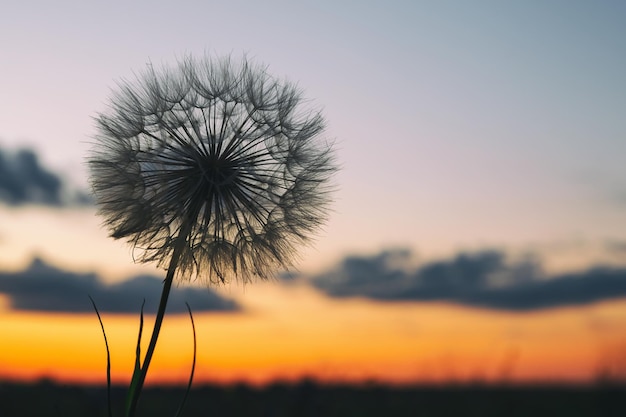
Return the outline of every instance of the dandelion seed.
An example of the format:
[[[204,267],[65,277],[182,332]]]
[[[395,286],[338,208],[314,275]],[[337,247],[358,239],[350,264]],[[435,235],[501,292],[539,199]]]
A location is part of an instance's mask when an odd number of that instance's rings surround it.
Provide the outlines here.
[[[96,202],[112,237],[130,241],[139,262],[155,262],[166,270],[174,257],[177,279],[201,278],[212,284],[229,282],[234,277],[246,282],[256,278],[267,279],[278,269],[292,266],[297,245],[308,242],[310,235],[325,221],[330,192],[329,180],[335,170],[331,147],[320,139],[324,129],[324,121],[320,113],[308,110],[296,85],[270,77],[264,68],[245,61],[236,66],[230,59],[215,60],[186,58],[176,66],[158,71],[151,66],[133,83],[124,81],[112,98],[109,110],[97,117],[98,136],[89,164]]]

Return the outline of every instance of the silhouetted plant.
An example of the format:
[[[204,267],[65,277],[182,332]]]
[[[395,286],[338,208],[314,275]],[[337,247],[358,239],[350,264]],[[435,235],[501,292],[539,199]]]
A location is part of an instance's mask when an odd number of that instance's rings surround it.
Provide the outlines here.
[[[300,90],[293,84],[270,76],[265,67],[254,65],[245,59],[237,65],[228,58],[213,60],[207,57],[199,60],[188,57],[174,66],[157,71],[151,65],[133,82],[122,82],[111,98],[110,108],[97,117],[98,135],[89,162],[91,181],[97,204],[112,237],[125,239],[132,245],[134,258],[140,262],[155,262],[167,272],[152,337],[144,359],[131,383],[132,399],[127,414],[133,414],[155,347],[173,280],[199,279],[209,285],[226,283],[234,278],[247,283],[255,278],[269,279],[277,268],[290,268],[299,244],[306,243],[326,217],[331,190],[330,179],[336,168],[330,144],[319,139],[325,127],[321,113],[306,109]]]

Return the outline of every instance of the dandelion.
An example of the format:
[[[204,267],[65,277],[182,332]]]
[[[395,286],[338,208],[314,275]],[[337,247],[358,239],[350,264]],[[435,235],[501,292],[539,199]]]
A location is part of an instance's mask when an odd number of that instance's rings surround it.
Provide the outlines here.
[[[199,60],[187,57],[175,66],[156,71],[151,65],[132,82],[122,82],[112,97],[108,110],[98,115],[96,143],[88,162],[96,203],[112,238],[126,240],[132,245],[134,258],[140,262],[153,262],[167,270],[162,297],[151,342],[142,366],[141,388],[158,335],[172,281],[198,279],[210,285],[239,280],[243,282],[270,278],[277,268],[291,268],[298,245],[309,242],[310,237],[325,220],[331,191],[329,180],[336,169],[331,146],[320,139],[324,130],[324,120],[319,111],[308,110],[300,90],[294,84],[270,76],[264,67],[252,64],[245,59],[237,65],[229,58],[215,60],[207,57]]]

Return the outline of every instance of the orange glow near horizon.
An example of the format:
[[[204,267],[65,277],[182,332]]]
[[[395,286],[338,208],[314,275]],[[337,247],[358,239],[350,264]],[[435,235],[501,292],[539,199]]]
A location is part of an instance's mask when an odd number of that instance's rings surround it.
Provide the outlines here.
[[[330,300],[304,286],[259,285],[238,296],[245,308],[245,312],[232,314],[195,314],[198,343],[196,383],[204,382],[265,384],[278,380],[294,381],[306,378],[329,382],[361,382],[371,380],[394,384],[429,382],[506,382],[559,381],[577,383],[593,382],[602,370],[624,365],[625,358],[605,357],[611,348],[625,344],[626,300],[607,302],[583,307],[559,309],[528,313],[506,313],[472,309],[446,304],[376,303],[364,300]],[[95,313],[78,315],[5,311],[0,313],[0,334],[6,335],[0,341],[0,379],[33,380],[45,377],[64,382],[101,383],[105,381],[105,347]],[[167,316],[148,377],[148,384],[183,383],[188,379],[192,355],[192,335],[188,316]],[[115,383],[127,383],[132,369],[139,320],[136,316],[104,314],[103,318],[112,354],[112,378]],[[149,336],[152,317],[146,317],[143,352]]]

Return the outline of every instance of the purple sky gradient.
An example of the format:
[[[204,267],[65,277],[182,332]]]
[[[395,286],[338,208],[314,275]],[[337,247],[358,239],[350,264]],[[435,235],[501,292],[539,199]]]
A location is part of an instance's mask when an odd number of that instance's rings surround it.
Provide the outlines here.
[[[0,26],[0,147],[35,147],[45,163],[78,185],[86,185],[85,157],[94,131],[92,117],[104,106],[117,78],[130,78],[149,61],[158,66],[189,53],[244,53],[269,65],[271,73],[298,81],[314,105],[322,106],[328,122],[328,136],[336,139],[342,170],[337,179],[339,187],[335,212],[315,248],[304,255],[326,257],[347,251],[370,251],[393,245],[413,247],[426,253],[476,246],[535,247],[584,242],[599,244],[626,240],[626,77],[626,4],[618,1],[531,1],[523,2],[403,1],[377,2],[320,0],[315,2],[255,1],[208,2],[204,1],[111,1],[95,5],[77,1],[11,1],[1,7]]]

